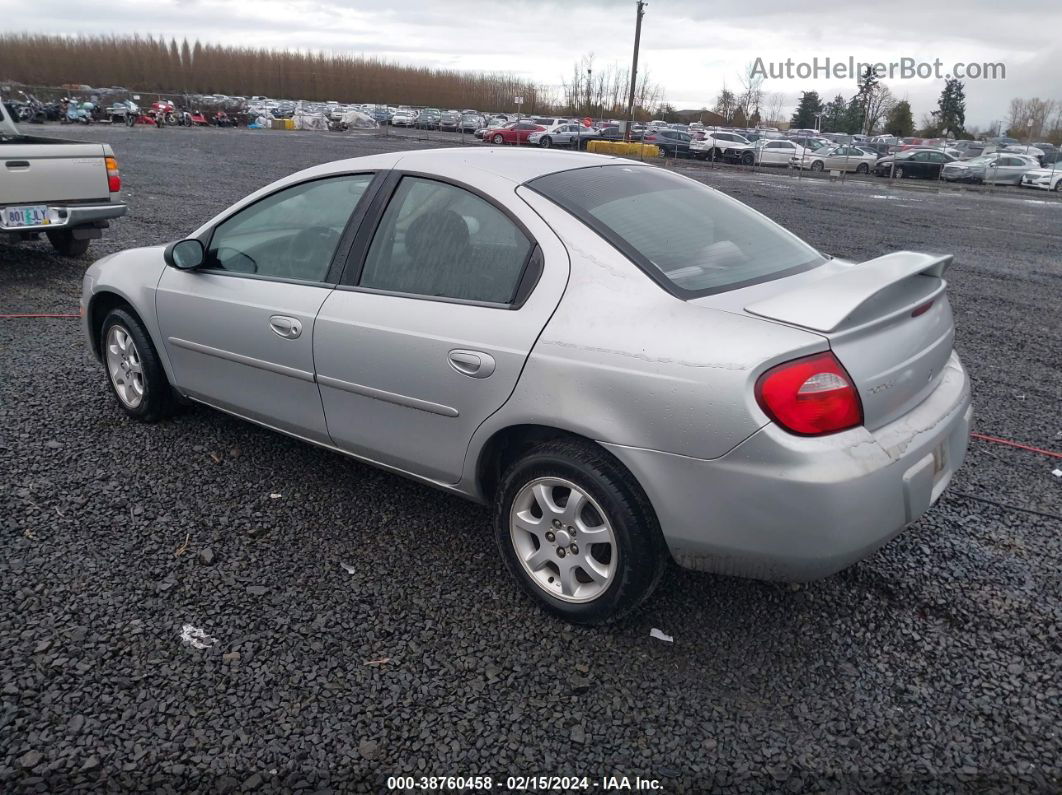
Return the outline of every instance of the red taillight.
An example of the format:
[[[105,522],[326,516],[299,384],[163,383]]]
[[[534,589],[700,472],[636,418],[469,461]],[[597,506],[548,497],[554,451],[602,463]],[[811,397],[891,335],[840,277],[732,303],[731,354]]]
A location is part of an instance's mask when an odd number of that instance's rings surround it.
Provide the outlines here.
[[[767,415],[786,430],[798,435],[813,436],[839,432],[862,424],[862,409],[857,390],[847,373],[831,351],[794,360],[777,366],[765,372],[757,381],[755,392],[758,403]]]
[[[911,317],[917,317],[923,314],[929,310],[933,306],[934,300],[932,300],[914,309],[911,314]]]
[[[117,162],[115,157],[109,156],[104,158],[107,171],[109,192],[115,193],[121,191],[121,180]]]

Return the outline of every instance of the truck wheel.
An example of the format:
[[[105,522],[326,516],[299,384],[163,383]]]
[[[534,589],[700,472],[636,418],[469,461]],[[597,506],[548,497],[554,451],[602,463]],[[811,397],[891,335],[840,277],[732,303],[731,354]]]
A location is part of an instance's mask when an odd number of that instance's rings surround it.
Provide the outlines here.
[[[75,257],[83,255],[89,249],[90,239],[77,239],[73,237],[72,230],[56,230],[47,232],[47,236],[51,244],[61,255],[69,257]]]
[[[654,510],[638,483],[618,461],[595,445],[572,439],[542,443],[510,466],[503,477],[494,500],[495,535],[507,568],[528,595],[551,613],[574,623],[599,624],[615,620],[640,605],[653,591],[666,569],[668,553]]]

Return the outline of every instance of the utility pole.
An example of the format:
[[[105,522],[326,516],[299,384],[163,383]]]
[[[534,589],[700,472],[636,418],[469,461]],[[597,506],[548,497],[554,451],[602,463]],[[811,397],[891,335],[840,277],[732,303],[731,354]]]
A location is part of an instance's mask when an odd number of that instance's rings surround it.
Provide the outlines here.
[[[634,43],[628,110],[627,128],[625,137],[627,141],[631,141],[631,130],[634,120],[634,107],[637,84],[637,71],[642,21],[647,3],[643,0],[637,0],[635,39]]]

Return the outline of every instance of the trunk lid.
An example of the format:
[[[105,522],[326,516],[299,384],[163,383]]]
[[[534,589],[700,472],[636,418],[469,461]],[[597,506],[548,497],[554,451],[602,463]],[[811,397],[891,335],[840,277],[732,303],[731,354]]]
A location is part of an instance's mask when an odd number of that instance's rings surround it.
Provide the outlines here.
[[[855,383],[862,401],[865,425],[873,431],[895,420],[922,402],[938,385],[954,344],[954,327],[943,274],[952,262],[951,256],[898,252],[860,263],[835,260],[801,274],[695,300],[706,305],[822,334]]]
[[[103,145],[21,137],[0,140],[0,206],[88,200],[108,202],[110,197]]]

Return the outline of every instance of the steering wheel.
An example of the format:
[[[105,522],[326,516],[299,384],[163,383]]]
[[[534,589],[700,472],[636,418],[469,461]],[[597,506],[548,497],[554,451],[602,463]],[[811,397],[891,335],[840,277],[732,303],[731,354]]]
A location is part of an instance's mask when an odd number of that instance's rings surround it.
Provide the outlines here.
[[[318,273],[323,266],[327,270],[340,236],[335,229],[325,226],[312,226],[303,229],[289,239],[288,258],[290,277],[317,281],[323,278],[324,274]]]

